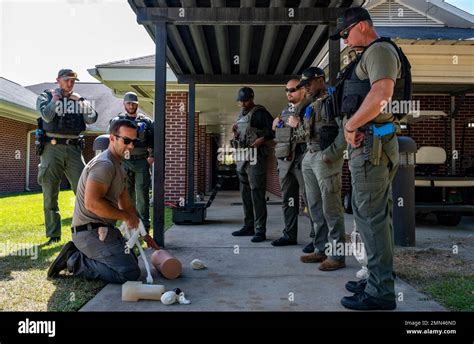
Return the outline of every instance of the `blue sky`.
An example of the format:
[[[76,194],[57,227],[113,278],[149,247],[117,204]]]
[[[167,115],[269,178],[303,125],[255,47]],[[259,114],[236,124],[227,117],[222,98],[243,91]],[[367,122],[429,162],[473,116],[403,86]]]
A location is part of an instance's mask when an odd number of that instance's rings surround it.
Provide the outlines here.
[[[42,0],[38,1],[26,0],[0,0],[0,31],[2,36],[0,42],[0,76],[4,77],[25,86],[37,83],[54,81],[59,69],[70,68],[77,72],[81,81],[97,81],[88,74],[87,69],[102,63],[154,54],[154,44],[144,28],[137,24],[135,15],[126,0]],[[449,0],[449,2],[469,12],[474,14],[474,0]]]
[[[472,0],[447,0],[446,2],[451,4],[469,13],[474,14],[474,1]]]

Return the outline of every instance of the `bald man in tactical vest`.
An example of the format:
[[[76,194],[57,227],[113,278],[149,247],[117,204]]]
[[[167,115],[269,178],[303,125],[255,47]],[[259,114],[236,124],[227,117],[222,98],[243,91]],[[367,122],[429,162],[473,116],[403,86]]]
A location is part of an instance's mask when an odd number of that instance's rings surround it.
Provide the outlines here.
[[[349,8],[337,21],[336,33],[330,39],[338,40],[342,38],[348,47],[358,52],[357,58],[342,71],[338,87],[340,94],[340,111],[344,117],[344,135],[348,143],[349,163],[352,180],[352,207],[357,228],[362,238],[367,255],[369,276],[367,280],[347,282],[346,288],[355,295],[342,298],[341,302],[344,307],[356,310],[392,310],[396,308],[393,266],[394,240],[392,213],[393,206],[391,185],[399,164],[399,154],[397,136],[399,114],[388,111],[383,107],[393,99],[399,99],[403,92],[403,97],[407,97],[411,90],[411,76],[409,63],[402,51],[390,39],[380,38],[374,28],[368,11],[362,8]]]

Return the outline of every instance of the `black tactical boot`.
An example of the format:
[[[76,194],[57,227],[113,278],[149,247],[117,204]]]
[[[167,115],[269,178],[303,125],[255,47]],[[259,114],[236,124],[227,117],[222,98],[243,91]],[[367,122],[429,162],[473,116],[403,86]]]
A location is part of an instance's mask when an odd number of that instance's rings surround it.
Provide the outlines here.
[[[250,228],[245,226],[240,229],[240,230],[232,232],[232,235],[235,236],[251,236],[255,235],[255,232],[253,228]]]
[[[364,291],[367,284],[367,280],[365,279],[361,279],[363,280],[355,281],[348,281],[345,285],[346,290],[355,294],[360,293]]]
[[[64,246],[55,260],[50,267],[47,274],[48,278],[54,278],[58,276],[60,271],[61,271],[67,268],[67,262],[69,258],[74,252],[78,251],[78,250],[72,241],[67,242]]]
[[[364,291],[364,292],[348,297],[343,297],[341,300],[341,304],[345,307],[349,309],[356,310],[394,310],[396,307],[396,303],[394,300],[392,301],[385,300],[371,296]]]

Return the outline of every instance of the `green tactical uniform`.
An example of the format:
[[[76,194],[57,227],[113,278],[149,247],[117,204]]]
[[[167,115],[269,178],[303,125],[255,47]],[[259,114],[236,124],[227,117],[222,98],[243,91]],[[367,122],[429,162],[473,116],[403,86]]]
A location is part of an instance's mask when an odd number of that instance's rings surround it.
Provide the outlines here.
[[[302,170],[302,163],[306,147],[305,139],[295,140],[293,133],[294,129],[287,124],[287,121],[290,116],[298,116],[302,122],[306,109],[310,103],[308,100],[303,100],[299,105],[289,104],[282,112],[280,117],[282,125],[276,128],[275,133],[275,140],[277,143],[275,149],[275,155],[277,159],[277,165],[279,178],[283,199],[283,206],[282,206],[285,224],[283,232],[283,238],[292,241],[297,241],[299,206],[299,198],[300,192],[303,196],[304,202],[308,207],[308,201],[306,197],[305,186]],[[312,220],[310,218],[311,228],[311,232],[310,236],[314,238],[314,228]],[[293,200],[291,205],[289,200]]]
[[[357,228],[361,235],[367,253],[369,276],[365,292],[372,296],[389,301],[395,301],[393,266],[393,258],[394,244],[392,214],[393,205],[391,185],[399,164],[399,155],[397,138],[395,132],[381,138],[381,147],[379,156],[374,160],[374,151],[371,156],[364,155],[364,144],[354,150],[349,144],[349,166],[352,178],[352,207]],[[368,47],[357,61],[355,66],[345,82],[344,87],[341,113],[346,113],[348,117],[355,112],[360,104],[353,110],[344,110],[344,104],[353,93],[358,93],[360,89],[366,89],[365,94],[369,91],[371,86],[375,81],[387,78],[395,81],[400,78],[401,70],[401,63],[396,50],[390,43],[382,42],[376,42]],[[383,112],[360,130],[372,124],[379,125],[395,122],[395,118],[392,114]],[[364,98],[363,96],[358,95],[361,103]],[[366,137],[371,138],[367,131]]]
[[[147,160],[148,157],[153,157],[154,127],[153,121],[145,115],[138,112],[136,117],[132,117],[125,113],[121,113],[116,117],[112,119],[110,123],[119,119],[127,119],[133,121],[137,126],[137,138],[141,141],[132,149],[129,159],[123,159],[123,166],[127,174],[127,186],[130,197],[138,212],[140,218],[147,229],[150,229],[150,211],[149,213],[150,203],[149,192],[151,185],[151,180],[150,167]]]
[[[266,189],[266,180],[268,148],[264,143],[257,150],[256,162],[253,166],[250,161],[236,161],[244,213],[244,227],[248,229],[254,229],[256,234],[266,235],[266,228],[267,212],[265,195]],[[240,148],[247,148],[254,142],[257,137],[264,137],[266,141],[273,139],[272,125],[273,119],[269,112],[262,105],[255,105],[251,109],[241,112],[236,123],[237,129],[237,137],[235,142],[239,142]]]
[[[58,197],[62,178],[65,173],[74,193],[76,192],[78,181],[84,166],[84,162],[81,152],[81,142],[80,135],[86,128],[86,124],[93,124],[97,119],[97,113],[92,106],[77,94],[72,94],[80,99],[74,100],[64,97],[56,103],[53,101],[52,90],[46,90],[37,98],[37,109],[41,116],[38,120],[39,126],[44,132],[44,147],[41,155],[38,176],[38,184],[42,186],[44,214],[46,231],[46,236],[53,239],[61,237],[61,217],[58,205]]]
[[[307,150],[302,163],[302,168],[309,211],[315,226],[314,248],[316,254],[327,255],[334,260],[344,261],[346,257],[336,255],[334,250],[332,255],[326,253],[327,244],[345,244],[345,232],[343,210],[341,200],[341,179],[343,160],[343,152],[347,146],[345,142],[340,122],[332,113],[329,108],[328,95],[324,96],[312,102],[304,118],[303,124],[298,127],[295,133],[298,139],[304,138],[307,143]],[[323,162],[323,154],[330,159],[331,163]]]

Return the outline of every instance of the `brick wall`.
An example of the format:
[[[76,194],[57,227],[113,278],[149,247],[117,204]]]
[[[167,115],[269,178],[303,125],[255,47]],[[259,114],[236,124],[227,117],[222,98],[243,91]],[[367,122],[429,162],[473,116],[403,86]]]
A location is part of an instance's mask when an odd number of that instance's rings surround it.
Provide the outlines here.
[[[275,157],[275,153],[273,148],[269,148],[269,155],[267,159],[267,169],[266,188],[267,192],[271,193],[281,198],[281,190],[278,178],[277,161]]]
[[[187,148],[186,144],[187,108],[187,92],[169,92],[166,97],[166,139],[165,144],[166,148],[165,155],[165,196],[166,200],[178,201],[180,197],[185,197],[186,173],[186,154]],[[184,109],[184,112],[180,111]]]
[[[8,118],[0,117],[0,193],[21,192],[25,190],[26,170],[26,164],[27,154],[26,156],[27,132],[36,128],[32,125],[17,121]],[[34,138],[33,140],[31,155],[34,155]],[[33,162],[32,166],[36,165]]]
[[[197,192],[201,193],[205,193],[206,189],[206,164],[208,163],[207,159],[206,148],[206,142],[208,138],[208,134],[206,132],[206,126],[200,124],[199,129],[199,152],[198,157],[199,171],[197,183],[198,187]]]
[[[187,108],[187,92],[168,92],[166,99],[166,133],[165,174],[165,200],[178,201],[180,197],[186,198],[187,173],[187,127],[188,123]],[[204,192],[205,168],[205,141],[206,139],[205,126],[199,126],[199,115],[197,114],[195,118],[195,156],[194,167],[195,171],[194,180],[194,188],[195,192]]]
[[[213,155],[212,149],[213,145],[212,144],[213,137],[211,135],[207,134],[206,134],[205,139],[204,154],[205,154],[204,161],[205,161],[204,168],[204,183],[205,191],[206,193],[211,192],[210,191],[212,187],[211,182],[212,184],[212,172],[213,166],[212,153]]]
[[[202,125],[199,125],[199,114],[196,114],[195,123],[195,151],[194,153],[195,163],[194,170],[195,168],[194,181],[194,190],[195,194],[201,193],[205,193],[205,184],[206,162],[206,136],[207,138],[206,130],[206,126]]]
[[[450,154],[453,150],[457,150],[459,155],[461,152],[463,123],[469,118],[474,117],[474,96],[466,96],[461,103],[455,124],[455,146],[451,148],[451,122],[449,118],[445,119],[433,119],[427,120],[414,124],[410,127],[410,136],[415,140],[418,148],[422,146],[438,146],[446,149],[447,159],[450,159]],[[451,107],[451,96],[415,96],[415,100],[420,100],[420,110],[434,110],[443,111],[449,115]],[[470,129],[466,131],[466,137],[464,143],[464,156],[474,156],[474,129]],[[460,159],[456,160],[456,171],[460,171]],[[403,134],[408,136],[408,130],[404,130]],[[456,102],[460,98],[456,96]],[[447,147],[445,144],[447,141]]]

